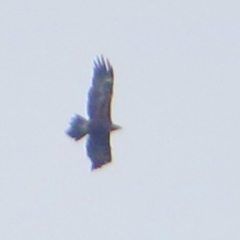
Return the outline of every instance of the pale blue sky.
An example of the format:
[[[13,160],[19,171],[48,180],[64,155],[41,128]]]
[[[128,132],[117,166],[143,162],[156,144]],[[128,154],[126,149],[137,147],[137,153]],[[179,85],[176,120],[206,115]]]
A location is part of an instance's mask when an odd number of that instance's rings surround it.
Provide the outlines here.
[[[239,224],[240,220],[240,110],[240,30],[239,3],[235,1],[156,1],[129,1],[122,0],[82,1],[78,0],[58,1],[2,1],[0,12],[0,107],[1,111],[0,124],[1,139],[0,184],[1,195],[0,208],[0,239],[7,240],[148,240],[240,240]],[[87,94],[91,81],[93,59],[98,53],[108,57],[115,70],[115,92],[113,104],[113,120],[124,128],[112,135],[113,163],[93,172],[90,171],[90,163],[85,152],[85,139],[76,143],[66,136],[64,132],[72,115],[76,112],[86,116],[86,106]]]

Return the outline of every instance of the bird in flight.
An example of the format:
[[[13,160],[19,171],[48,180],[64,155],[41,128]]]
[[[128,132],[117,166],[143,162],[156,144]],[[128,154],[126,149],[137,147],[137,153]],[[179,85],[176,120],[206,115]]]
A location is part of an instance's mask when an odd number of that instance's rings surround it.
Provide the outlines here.
[[[88,98],[87,111],[89,116],[89,120],[77,114],[71,118],[69,127],[66,132],[69,136],[77,141],[83,137],[88,134],[87,145],[87,154],[90,159],[92,164],[91,169],[93,170],[99,168],[108,163],[112,161],[111,155],[110,136],[110,132],[122,128],[117,125],[112,123],[111,114],[111,103],[113,91],[114,78],[114,74],[113,69],[109,61],[101,56],[94,59],[94,65],[92,81],[92,85],[90,89],[88,94]]]

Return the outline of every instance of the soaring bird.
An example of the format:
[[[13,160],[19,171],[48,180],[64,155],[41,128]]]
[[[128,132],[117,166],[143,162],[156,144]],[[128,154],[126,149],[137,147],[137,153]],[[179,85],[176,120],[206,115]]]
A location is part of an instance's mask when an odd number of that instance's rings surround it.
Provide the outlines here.
[[[87,145],[87,154],[90,159],[92,164],[91,169],[93,170],[99,168],[104,165],[112,161],[111,153],[110,138],[110,132],[119,129],[121,127],[113,123],[111,117],[111,103],[113,91],[114,75],[113,68],[108,60],[101,56],[94,59],[94,66],[92,80],[92,85],[89,91],[88,96],[88,102],[87,111],[89,116],[89,120],[77,114],[71,118],[69,127],[66,132],[69,136],[77,141],[83,137],[88,134]]]

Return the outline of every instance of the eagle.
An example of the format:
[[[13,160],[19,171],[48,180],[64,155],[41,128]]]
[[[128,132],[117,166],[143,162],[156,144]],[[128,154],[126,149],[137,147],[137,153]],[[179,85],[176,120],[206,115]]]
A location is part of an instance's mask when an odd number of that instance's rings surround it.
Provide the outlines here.
[[[88,98],[87,111],[89,118],[88,120],[81,116],[77,114],[72,117],[69,127],[66,132],[68,136],[69,136],[77,141],[83,137],[88,134],[87,145],[86,143],[87,154],[91,161],[91,170],[99,168],[108,163],[112,160],[111,154],[110,137],[110,132],[121,128],[119,125],[113,124],[111,117],[111,102],[113,93],[114,75],[113,67],[111,65],[109,61],[102,56],[96,58],[93,62],[94,66],[93,71],[92,81],[92,85],[88,93]]]

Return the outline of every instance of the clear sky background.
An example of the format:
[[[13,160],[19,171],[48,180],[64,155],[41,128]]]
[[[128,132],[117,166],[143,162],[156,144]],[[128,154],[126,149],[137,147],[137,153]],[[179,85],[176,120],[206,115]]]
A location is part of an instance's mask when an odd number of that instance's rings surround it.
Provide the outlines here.
[[[13,1],[2,0],[0,11],[0,149],[0,239],[5,240],[155,240],[236,240],[240,239],[240,79],[240,3],[236,1],[195,1],[185,0],[181,1],[153,0],[148,1],[114,0],[93,1],[89,0]],[[115,93],[113,101],[113,120],[124,128],[113,134],[111,139],[112,143],[113,162],[96,171],[90,172],[90,163],[85,152],[85,139],[76,143],[64,134],[70,118],[75,112],[86,116],[87,93],[91,82],[93,59],[101,53],[108,57],[115,70]]]

